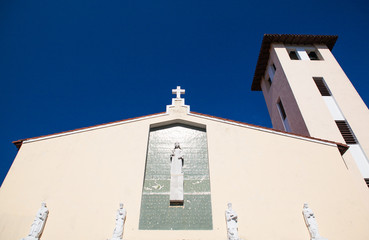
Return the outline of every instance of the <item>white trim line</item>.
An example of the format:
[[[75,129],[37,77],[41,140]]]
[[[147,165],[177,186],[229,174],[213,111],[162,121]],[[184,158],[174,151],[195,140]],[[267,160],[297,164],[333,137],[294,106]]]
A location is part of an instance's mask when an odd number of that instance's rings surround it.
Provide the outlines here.
[[[217,121],[219,122],[231,124],[232,125],[244,127],[252,129],[261,131],[275,134],[279,135],[286,136],[302,140],[304,140],[312,142],[319,143],[331,146],[337,147],[337,145],[333,143],[323,141],[314,139],[307,138],[302,136],[298,136],[290,134],[267,129],[257,127],[248,125],[246,124],[242,124],[231,121],[223,120],[206,116],[194,114],[195,113],[189,113],[188,115]]]
[[[147,116],[136,118],[129,120],[122,120],[118,122],[104,124],[93,127],[88,127],[84,129],[76,130],[72,130],[69,132],[62,133],[58,134],[53,134],[48,136],[40,137],[33,138],[28,140],[24,140],[22,144],[27,143],[43,140],[59,137],[73,134],[90,131],[99,129],[109,127],[115,126],[132,122],[148,119],[156,117],[160,117],[163,116],[168,115],[168,113],[160,113],[162,114],[158,114]]]

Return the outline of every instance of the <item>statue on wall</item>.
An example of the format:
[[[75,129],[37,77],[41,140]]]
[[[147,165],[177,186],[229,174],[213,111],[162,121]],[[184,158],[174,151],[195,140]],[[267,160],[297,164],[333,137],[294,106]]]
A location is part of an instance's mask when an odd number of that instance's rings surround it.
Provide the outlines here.
[[[30,232],[26,238],[23,238],[23,240],[38,240],[40,237],[43,231],[46,221],[49,212],[47,206],[46,208],[46,203],[42,203],[41,206],[41,207],[38,211],[34,220],[31,226]]]
[[[116,223],[111,240],[121,240],[123,236],[124,225],[126,217],[126,210],[122,207],[124,206],[123,203],[120,203],[120,207],[117,211],[116,218]]]
[[[314,214],[312,210],[309,208],[307,203],[305,203],[303,209],[303,214],[305,222],[309,230],[310,236],[311,236],[311,240],[326,240],[325,238],[321,237],[319,233],[318,232],[318,225]]]
[[[173,150],[170,156],[171,164],[171,170],[170,175],[171,173],[170,190],[170,203],[172,206],[175,205],[183,205],[184,201],[184,193],[183,189],[184,175],[182,167],[183,167],[184,163],[184,156],[181,148],[179,143],[177,141]]]
[[[238,216],[236,212],[232,209],[232,203],[228,203],[228,208],[225,213],[226,219],[227,228],[227,232],[228,240],[239,240],[238,233]]]
[[[184,154],[183,156],[182,150],[179,143],[177,142],[176,141],[174,149],[172,150],[171,159],[171,174],[178,174],[183,173],[182,166],[183,168],[184,162]]]

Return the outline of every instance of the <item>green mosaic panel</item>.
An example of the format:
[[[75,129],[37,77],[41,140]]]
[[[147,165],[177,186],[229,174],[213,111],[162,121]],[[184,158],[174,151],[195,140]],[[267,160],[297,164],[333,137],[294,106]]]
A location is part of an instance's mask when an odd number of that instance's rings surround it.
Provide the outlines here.
[[[141,212],[139,229],[144,230],[212,230],[212,216],[210,202],[210,195],[184,195],[184,207],[169,207],[169,195],[143,195],[141,208]]]
[[[149,142],[146,163],[145,177],[143,186],[139,229],[164,230],[212,230],[212,220],[210,186],[206,131],[202,129],[179,124],[174,124],[164,127],[151,129],[149,137]],[[170,177],[170,155],[175,142],[179,142],[184,155],[184,206],[174,207],[169,207]]]
[[[170,190],[170,179],[166,180],[145,180],[144,183],[143,194],[169,194]],[[208,180],[203,180],[199,179],[201,180],[184,180],[184,194],[189,193],[198,193],[200,194],[209,193],[210,189],[210,181]]]
[[[170,190],[170,179],[166,179],[168,180],[145,180],[144,183],[143,194],[158,193],[168,193]]]

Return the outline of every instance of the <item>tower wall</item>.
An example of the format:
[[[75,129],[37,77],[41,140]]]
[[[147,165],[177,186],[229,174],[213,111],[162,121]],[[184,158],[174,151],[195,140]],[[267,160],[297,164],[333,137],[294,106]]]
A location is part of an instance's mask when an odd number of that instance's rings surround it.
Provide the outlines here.
[[[364,178],[369,178],[369,164],[368,160],[369,152],[369,112],[367,107],[340,66],[327,46],[323,44],[304,45],[277,43],[272,43],[270,49],[270,54],[264,77],[262,78],[261,86],[268,108],[272,122],[274,128],[308,136],[346,143],[336,123],[336,120],[342,120],[346,122],[351,129],[358,142],[357,144],[351,144],[346,141],[351,147],[350,153],[354,158]],[[332,96],[328,97],[322,96],[313,78],[322,78],[330,92]],[[308,55],[309,51],[315,51],[319,60],[311,60]],[[295,51],[297,60],[291,59],[291,51]],[[282,116],[280,103],[286,115],[285,121]],[[275,73],[271,72],[271,66],[275,65]]]
[[[284,131],[286,130],[284,127],[279,111],[277,107],[277,103],[280,99],[282,101],[285,109],[289,114],[288,117],[289,122],[292,132],[306,136],[310,136],[309,132],[307,128],[303,117],[301,113],[298,105],[289,83],[276,53],[276,49],[272,47],[268,66],[269,66],[273,63],[276,67],[276,71],[271,85],[267,82],[268,73],[265,74],[263,79],[261,82],[261,86],[273,126],[273,128]],[[279,44],[279,47],[283,47],[283,44]]]

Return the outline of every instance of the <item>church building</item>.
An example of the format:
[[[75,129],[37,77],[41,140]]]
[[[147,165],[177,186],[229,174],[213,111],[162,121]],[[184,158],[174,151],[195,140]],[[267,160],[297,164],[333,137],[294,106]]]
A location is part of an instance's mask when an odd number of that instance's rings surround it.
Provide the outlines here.
[[[369,240],[369,189],[366,183],[369,179],[369,114],[368,109],[331,53],[338,36],[265,34],[263,39],[251,89],[263,92],[273,127],[269,128],[217,117],[191,111],[184,98],[185,91],[179,87],[172,90],[175,95],[170,105],[163,107],[164,112],[58,133],[15,141],[18,153],[0,189],[0,239],[15,240],[107,240],[197,240],[310,240],[348,240]]]

